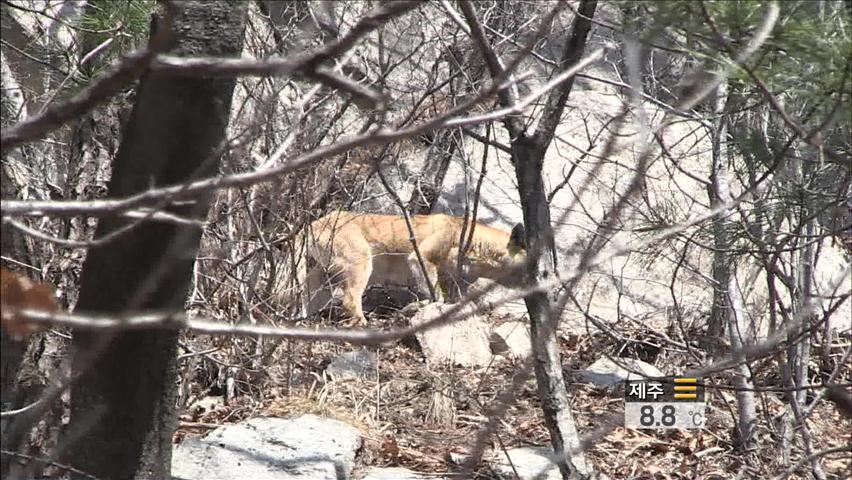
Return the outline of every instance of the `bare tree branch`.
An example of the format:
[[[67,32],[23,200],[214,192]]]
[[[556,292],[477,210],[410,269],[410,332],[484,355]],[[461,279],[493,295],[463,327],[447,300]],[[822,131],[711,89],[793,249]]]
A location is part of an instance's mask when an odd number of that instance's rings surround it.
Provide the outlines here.
[[[80,116],[91,110],[107,98],[115,94],[123,87],[136,79],[143,73],[154,58],[154,52],[146,48],[124,56],[124,59],[114,65],[110,70],[82,92],[68,100],[53,105],[42,112],[7,129],[3,128],[0,138],[0,151],[5,152],[21,144],[38,139],[50,131],[58,128],[67,122]]]
[[[600,57],[603,51],[596,51],[573,68],[554,79],[545,86],[524,97],[515,108],[503,109],[488,114],[471,117],[455,117],[460,113],[468,111],[473,105],[480,103],[500,89],[501,85],[493,86],[474,98],[434,118],[417,125],[398,130],[386,129],[346,137],[334,144],[318,148],[273,168],[263,170],[201,180],[187,184],[153,189],[134,196],[115,200],[75,201],[29,201],[1,200],[3,216],[41,216],[45,215],[62,216],[88,215],[105,216],[150,205],[165,199],[183,199],[219,188],[242,187],[272,180],[280,175],[297,171],[321,160],[347,151],[355,147],[380,145],[413,137],[435,129],[480,124],[512,114],[529,104],[555,86]]]
[[[581,60],[591,27],[590,18],[594,16],[597,5],[597,0],[585,0],[580,3],[579,11],[572,24],[571,35],[565,44],[560,62],[560,66],[574,65]],[[541,148],[550,143],[559,123],[573,85],[573,77],[559,87],[551,91],[547,98],[542,116],[534,134],[536,144]]]
[[[347,34],[319,49],[291,60],[253,61],[217,58],[190,58],[156,55],[169,47],[171,34],[171,19],[167,16],[149,46],[129,54],[102,77],[81,93],[66,101],[54,105],[42,113],[3,131],[0,140],[3,152],[18,145],[38,139],[46,133],[87,112],[112,95],[125,85],[135,80],[148,68],[165,73],[194,76],[201,75],[282,75],[302,71],[305,76],[344,89],[365,105],[382,105],[382,97],[331,72],[320,68],[321,64],[348,50],[362,37],[382,25],[388,20],[417,7],[420,2],[406,0],[383,3],[358,21]]]

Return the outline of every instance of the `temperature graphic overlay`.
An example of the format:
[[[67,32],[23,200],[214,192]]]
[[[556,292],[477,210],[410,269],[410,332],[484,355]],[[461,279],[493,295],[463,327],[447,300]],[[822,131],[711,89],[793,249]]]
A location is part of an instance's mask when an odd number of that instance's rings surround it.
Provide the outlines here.
[[[638,429],[695,428],[703,428],[705,421],[704,387],[698,378],[671,377],[662,379],[628,380],[625,385],[625,427]]]

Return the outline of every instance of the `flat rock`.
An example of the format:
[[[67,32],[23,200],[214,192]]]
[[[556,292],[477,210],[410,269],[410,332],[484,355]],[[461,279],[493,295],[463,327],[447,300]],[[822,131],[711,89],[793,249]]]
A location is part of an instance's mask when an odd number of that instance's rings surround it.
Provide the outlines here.
[[[326,372],[333,378],[338,379],[362,379],[375,380],[377,372],[376,369],[377,362],[375,353],[369,350],[363,348],[356,350],[343,353],[334,358],[326,368]]]
[[[561,475],[557,466],[550,458],[552,449],[544,447],[524,447],[509,449],[504,452],[496,452],[496,458],[492,466],[501,479],[536,480],[561,480]],[[514,475],[517,470],[517,476]]]
[[[508,321],[494,327],[492,332],[501,338],[505,345],[506,350],[500,353],[523,358],[531,354],[531,341],[528,323],[521,321]]]
[[[464,319],[445,325],[416,333],[416,337],[426,358],[428,364],[451,364],[472,367],[480,367],[488,365],[493,360],[489,342],[490,329],[482,317],[472,313]],[[454,306],[431,302],[416,313],[411,320],[412,326],[418,326],[442,315]]]
[[[641,379],[647,377],[661,377],[665,375],[654,366],[642,361],[628,358],[620,358],[617,360],[621,365],[616,364],[613,360],[605,357],[597,360],[586,369],[580,372],[580,377],[590,383],[600,386],[609,387],[626,380],[637,379]]]
[[[370,467],[361,479],[362,480],[446,480],[448,477],[438,476],[431,474],[425,474],[399,467],[390,467],[386,468],[374,467]]]
[[[510,301],[505,301],[509,296],[518,293],[514,290],[506,288],[484,279],[478,279],[470,288],[470,293],[473,294],[490,289],[476,300],[476,303],[483,313],[487,314],[488,317],[494,319],[510,319],[515,320],[527,317],[528,313],[524,299],[517,299]]]
[[[362,441],[359,430],[342,422],[311,415],[304,415],[295,419],[255,418],[237,424],[220,427],[204,437],[188,438],[174,448],[172,463],[172,480],[210,480],[251,479],[280,480],[337,480],[350,478],[356,451],[360,448]]]

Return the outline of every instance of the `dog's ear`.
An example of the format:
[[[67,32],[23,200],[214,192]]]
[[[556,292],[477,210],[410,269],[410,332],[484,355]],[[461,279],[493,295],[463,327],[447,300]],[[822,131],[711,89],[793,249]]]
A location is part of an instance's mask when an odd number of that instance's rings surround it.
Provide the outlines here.
[[[525,229],[523,223],[517,223],[513,228],[511,232],[508,247],[509,251],[518,250],[526,250],[525,233]]]

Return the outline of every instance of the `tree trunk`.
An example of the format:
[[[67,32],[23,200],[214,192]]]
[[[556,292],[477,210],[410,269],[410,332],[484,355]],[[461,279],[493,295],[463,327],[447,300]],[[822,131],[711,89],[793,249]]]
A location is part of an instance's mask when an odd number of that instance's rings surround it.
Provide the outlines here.
[[[557,329],[559,314],[552,307],[557,303],[553,292],[537,291],[524,298],[530,318],[532,350],[539,397],[541,402],[545,421],[563,478],[567,479],[576,475],[587,476],[589,472],[579,445],[579,440],[568,397],[562,369],[561,354]],[[550,219],[550,213],[544,186],[542,171],[545,147],[526,137],[518,137],[512,144],[513,157],[521,200],[526,235],[528,262],[527,278],[530,284],[550,281],[555,277],[556,260],[554,239]],[[566,450],[574,452],[566,456]]]
[[[0,354],[2,358],[0,365],[0,406],[4,410],[11,409],[13,392],[18,370],[26,348],[26,341],[15,339],[0,330]],[[0,123],[4,128],[15,123],[20,119],[16,116],[25,108],[20,85],[13,76],[4,55],[0,64],[1,71],[0,75]],[[5,258],[13,259],[24,264],[31,264],[23,235],[15,229],[10,227],[3,227],[0,231],[0,253]],[[7,199],[13,199],[18,197],[18,187],[7,170],[12,168],[13,161],[4,157],[3,163],[0,167],[0,198]],[[19,267],[8,261],[8,268],[13,269]],[[10,157],[18,152],[16,150],[9,153]],[[5,5],[1,5],[3,9],[10,8]],[[2,263],[7,267],[7,260]]]
[[[76,436],[66,456],[66,463],[99,478],[126,479],[161,479],[170,477],[171,438],[175,427],[176,331],[143,331],[110,333],[75,330],[73,370],[79,377],[72,387],[71,433]],[[109,183],[110,197],[123,197],[145,191],[148,187],[173,184],[216,173],[218,148],[224,141],[235,80],[231,79],[170,78],[152,72],[140,80],[136,102],[115,160],[114,174]],[[134,310],[182,310],[201,231],[199,227],[158,223],[145,223],[105,246],[91,249],[84,266],[78,311],[117,315]],[[182,3],[173,23],[177,46],[173,53],[185,55],[238,56],[241,50],[247,4],[223,1]],[[188,206],[173,207],[168,210],[182,217],[204,219],[207,203],[205,199]],[[129,221],[112,217],[100,220],[96,234],[99,238],[126,225]]]
[[[712,222],[714,245],[712,271],[712,275],[715,282],[713,293],[713,303],[707,329],[707,335],[713,338],[722,337],[730,314],[728,291],[731,274],[731,232],[727,231],[726,216],[721,214],[713,217]],[[712,185],[708,186],[708,194],[711,205],[714,207],[728,199],[722,195],[728,191],[727,178],[727,120],[724,116],[723,111],[727,100],[726,83],[724,81],[717,92],[716,109],[717,117],[714,122],[711,140],[712,153],[711,178]]]
[[[812,335],[797,339],[800,333],[816,323],[816,317],[815,313],[802,314],[803,310],[807,309],[814,298],[814,267],[816,262],[815,245],[812,239],[817,238],[816,220],[812,203],[814,199],[807,197],[807,186],[813,181],[814,159],[806,157],[801,163],[799,183],[802,193],[800,218],[804,220],[804,237],[800,241],[804,244],[798,253],[796,271],[798,277],[797,294],[793,301],[796,314],[793,321],[799,324],[792,334],[790,340],[793,344],[798,346],[798,353],[789,359],[794,367],[794,381],[796,386],[800,388],[808,383],[808,370],[810,362],[810,343]],[[804,405],[807,393],[806,388],[795,391],[795,399],[799,404]]]
[[[8,334],[4,329],[0,329],[0,410],[5,411],[16,409],[36,400],[39,392],[33,397],[20,389],[20,374],[28,345],[28,340],[15,338]],[[27,251],[23,236],[13,228],[5,227],[0,230],[0,256],[27,263]],[[24,437],[23,428],[10,428],[18,422],[25,422],[31,426],[38,420],[13,418],[0,418],[0,441],[5,449],[16,451],[27,450],[21,443]],[[0,195],[3,199],[16,198],[16,189],[5,168],[0,165]],[[5,455],[0,455],[0,477],[6,478],[11,464],[10,458]],[[6,107],[4,94],[3,117],[3,125],[6,126]],[[1,91],[6,92],[6,84]],[[15,267],[9,262],[10,269]]]
[[[812,239],[817,237],[816,220],[814,213],[814,199],[808,193],[808,187],[814,180],[815,160],[816,152],[811,158],[806,155],[796,155],[804,159],[797,167],[795,174],[798,188],[800,192],[799,218],[790,223],[803,222],[804,237],[798,240],[802,245],[800,249],[794,253],[796,282],[792,302],[794,314],[790,320],[795,323],[789,331],[787,355],[788,374],[784,378],[786,387],[793,389],[788,399],[797,426],[801,427],[800,434],[805,453],[810,459],[811,471],[814,477],[821,480],[827,478],[818,461],[814,456],[813,442],[805,426],[806,422],[804,413],[808,390],[804,387],[808,384],[811,355],[811,345],[815,332],[805,333],[817,323],[816,315],[813,311],[805,313],[815,299],[814,270],[816,262],[816,245]]]
[[[754,435],[757,422],[757,416],[755,404],[754,385],[750,364],[746,360],[744,350],[749,344],[747,321],[746,317],[747,311],[735,278],[732,274],[728,279],[729,283],[727,288],[729,308],[728,319],[728,334],[734,358],[738,363],[733,372],[732,383],[737,390],[736,395],[738,411],[738,433],[741,447],[743,451],[750,451],[754,444]]]
[[[535,134],[530,135],[521,129],[520,123],[509,120],[504,122],[513,140],[511,146],[524,220],[528,260],[527,279],[530,285],[552,281],[556,274],[557,257],[548,201],[545,191],[542,171],[546,152],[553,138],[573,86],[573,76],[549,94]],[[565,479],[588,476],[590,472],[580,448],[579,438],[571,411],[562,369],[561,354],[557,329],[560,313],[553,308],[557,304],[556,291],[538,291],[524,298],[530,318],[532,351],[539,396],[544,416],[561,475]],[[597,4],[596,0],[582,0],[561,56],[560,67],[568,69],[580,60],[584,52]],[[492,76],[496,76],[497,61],[488,63]],[[504,104],[511,101],[507,94],[500,98]]]
[[[5,411],[14,410],[32,404],[42,398],[45,386],[61,355],[56,355],[61,343],[55,334],[47,332],[35,333],[24,339],[14,338],[4,330],[0,330],[0,410]],[[59,428],[49,428],[54,425],[51,420],[61,418],[62,404],[58,402],[31,409],[17,415],[0,419],[0,442],[5,450],[38,456],[45,447],[50,444]],[[9,61],[4,53],[0,53],[0,124],[5,128],[16,123],[25,117],[29,105],[24,95],[24,87],[15,74],[19,72],[31,73],[33,77],[26,77],[31,82],[38,77],[37,69],[30,71],[28,58],[17,58],[19,63]],[[3,258],[3,266],[24,276],[32,277],[34,269],[21,268],[27,265],[41,266],[43,261],[34,257],[25,235],[15,228],[5,225],[0,230],[0,253]],[[13,149],[4,155],[0,173],[0,198],[7,199],[21,198],[28,187],[24,173],[29,160],[20,149]],[[10,455],[0,455],[0,478],[17,478],[20,465]],[[4,3],[0,8],[2,12],[4,40],[12,19]],[[12,70],[12,66],[21,68],[16,72]],[[44,281],[40,276],[32,280]]]
[[[733,269],[735,262],[732,251],[733,244],[732,233],[736,227],[729,218],[729,213],[726,210],[713,218],[714,252],[713,276],[715,281],[714,290],[714,299],[708,331],[708,335],[721,335],[727,327],[728,338],[735,358],[739,362],[734,369],[732,383],[737,390],[736,394],[738,410],[738,434],[741,448],[745,451],[752,449],[754,428],[757,422],[755,407],[752,377],[749,364],[745,362],[743,350],[750,341],[745,315],[746,311],[743,299],[738,287]],[[715,111],[716,117],[712,139],[712,184],[708,193],[713,207],[733,199],[730,189],[729,166],[730,157],[727,145],[727,135],[728,119],[726,115],[726,105],[728,101],[728,85],[726,80],[719,85],[716,95]]]
[[[425,166],[421,174],[416,187],[412,192],[408,204],[409,213],[424,215],[432,212],[440,196],[445,178],[453,155],[456,149],[457,132],[453,129],[436,132],[434,141],[430,147],[427,157]]]

